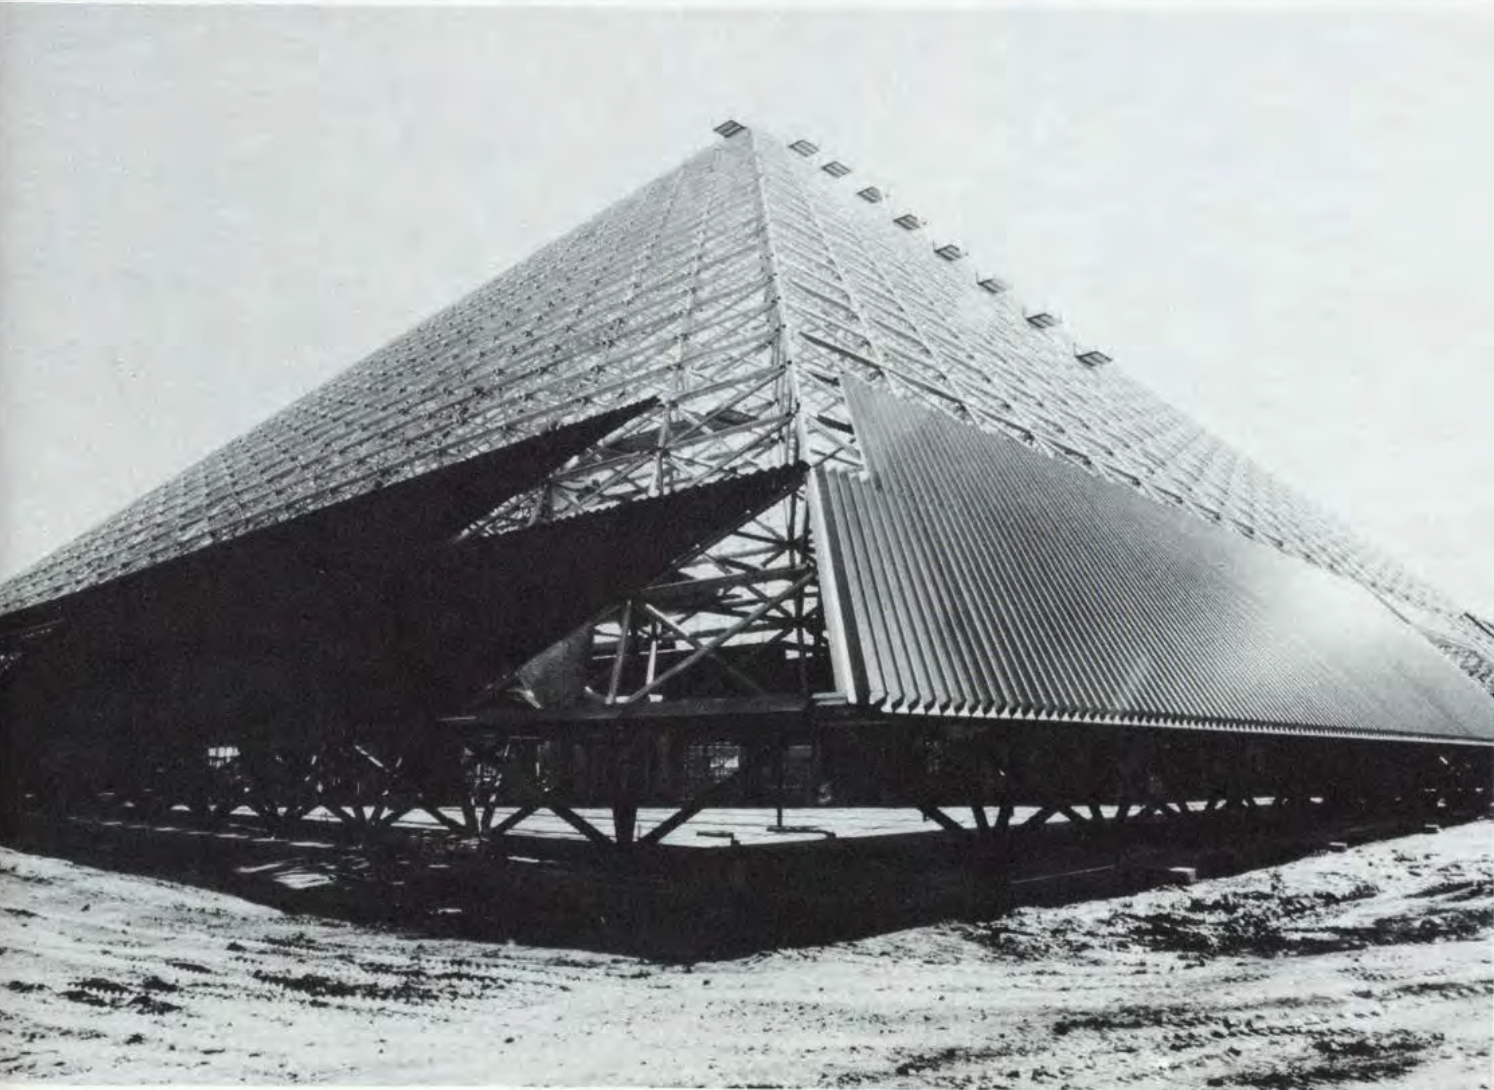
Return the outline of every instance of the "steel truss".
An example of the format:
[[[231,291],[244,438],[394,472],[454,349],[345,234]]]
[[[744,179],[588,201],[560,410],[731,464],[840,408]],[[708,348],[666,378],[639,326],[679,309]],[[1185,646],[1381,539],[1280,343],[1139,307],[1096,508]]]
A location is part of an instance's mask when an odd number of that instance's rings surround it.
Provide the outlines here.
[[[1103,732],[1061,730],[993,741],[992,734],[952,735],[936,727],[906,735],[907,744],[927,751],[924,812],[945,829],[979,835],[1011,835],[1034,831],[1059,818],[1082,836],[1116,836],[1141,827],[1159,832],[1233,820],[1243,825],[1285,820],[1302,824],[1329,818],[1394,816],[1404,819],[1466,818],[1487,811],[1491,803],[1490,754],[1479,747],[1401,744],[1281,735],[1238,735],[1166,730],[1106,738]],[[957,800],[962,794],[972,816],[969,826],[953,820],[934,799]]]
[[[730,701],[681,701],[679,706],[620,703],[560,719],[537,711],[473,719],[458,739],[449,728],[414,737],[342,735],[302,749],[217,747],[190,758],[181,750],[118,764],[106,780],[90,784],[51,782],[32,801],[74,814],[91,810],[151,821],[189,821],[206,827],[250,823],[278,836],[335,829],[362,842],[409,835],[405,819],[422,814],[456,841],[484,841],[492,852],[649,852],[705,809],[746,806],[787,808],[809,828],[817,805],[915,808],[979,857],[1005,858],[1057,821],[1074,837],[1106,843],[1134,836],[1217,835],[1278,825],[1299,828],[1351,818],[1451,822],[1489,811],[1492,756],[1480,747],[1164,729],[1111,731],[1083,725],[980,724],[942,720],[866,719],[853,709],[759,701],[758,719],[724,711]],[[557,845],[525,837],[521,824],[539,811],[554,813],[578,832],[576,841]],[[672,807],[671,817],[640,827],[640,807]],[[611,828],[600,827],[577,810],[601,806],[611,814]]]
[[[813,160],[748,129],[733,134],[545,248],[135,504],[4,589],[0,609],[11,609],[141,567],[645,394],[658,394],[667,404],[614,458],[496,512],[479,530],[498,533],[534,517],[559,517],[576,505],[615,502],[709,478],[780,426],[796,433],[792,457],[859,465],[855,434],[837,387],[842,372],[853,373],[1062,458],[1225,527],[1324,566],[1461,626],[1453,604],[1387,561],[1257,466],[1215,439],[1114,367],[1087,367],[1063,324],[1037,323],[1001,280],[975,273],[954,249],[938,248],[872,186],[873,198],[861,199]],[[747,375],[784,367],[775,395],[752,401]],[[1494,636],[1466,625],[1462,641],[1494,660]],[[732,408],[708,390],[718,380],[745,397]]]
[[[850,373],[1361,582],[1432,617],[1422,625],[1451,655],[1494,663],[1494,635],[1358,541],[1260,468],[1209,435],[1115,368],[1085,366],[1063,327],[1034,323],[1010,291],[983,289],[965,265],[936,255],[922,234],[893,227],[886,204],[857,200],[806,158],[745,130],[642,189],[145,497],[4,590],[4,612],[120,575],[648,395],[659,403],[546,479],[471,524],[466,536],[493,536],[793,462],[864,467],[841,381]],[[84,796],[156,816],[181,808],[208,824],[248,813],[279,832],[321,811],[358,836],[384,836],[413,811],[424,811],[455,837],[505,838],[538,809],[553,811],[596,847],[653,845],[703,806],[776,803],[917,806],[953,829],[948,807],[968,807],[977,833],[1035,829],[1055,820],[1094,829],[1272,808],[1400,806],[1431,811],[1488,805],[1486,759],[1455,748],[1127,729],[1109,739],[1077,724],[925,723],[866,718],[852,731],[838,711],[752,713],[758,704],[787,700],[807,709],[831,687],[809,498],[802,489],[716,540],[481,693],[454,694],[423,723],[308,725],[304,743],[270,748],[236,737],[164,753],[144,744],[134,756],[70,779],[66,767],[32,776],[36,799],[61,805]],[[563,673],[575,677],[540,709],[512,709],[514,687],[537,690]],[[638,807],[676,805],[675,824],[639,831]],[[582,804],[612,808],[611,834],[576,813]],[[477,724],[458,732],[442,719],[461,712]]]

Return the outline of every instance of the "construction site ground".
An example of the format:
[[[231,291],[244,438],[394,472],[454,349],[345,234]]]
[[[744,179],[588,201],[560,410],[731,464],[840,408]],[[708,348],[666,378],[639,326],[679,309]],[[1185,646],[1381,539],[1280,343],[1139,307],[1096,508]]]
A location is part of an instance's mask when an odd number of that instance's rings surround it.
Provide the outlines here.
[[[793,946],[716,960],[666,961],[553,946],[456,938],[288,912],[210,889],[11,850],[0,851],[0,1068],[4,1080],[127,1083],[293,1082],[687,1086],[1416,1087],[1431,1090],[1490,1086],[1494,1020],[1494,823],[1484,819],[1432,833],[1401,836],[1225,878],[1054,907],[1019,907],[993,920],[942,923],[829,944]]]

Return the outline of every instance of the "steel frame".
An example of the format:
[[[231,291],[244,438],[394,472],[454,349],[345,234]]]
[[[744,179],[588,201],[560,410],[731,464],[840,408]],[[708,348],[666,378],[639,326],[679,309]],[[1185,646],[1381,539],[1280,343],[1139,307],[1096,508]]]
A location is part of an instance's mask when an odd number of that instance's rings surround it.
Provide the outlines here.
[[[961,262],[938,259],[919,233],[890,227],[894,209],[834,192],[838,182],[777,143],[744,129],[630,196],[147,496],[0,592],[5,611],[137,569],[648,394],[659,404],[527,492],[473,523],[467,535],[492,535],[791,462],[863,466],[840,377],[854,374],[1363,583],[1427,617],[1422,628],[1474,673],[1494,663],[1494,635],[1113,367],[1084,367],[1063,327],[1036,328],[1011,292],[983,290]],[[784,715],[770,728],[701,727],[693,710],[701,699],[811,698],[827,689],[829,644],[816,572],[814,509],[803,490],[687,558],[675,571],[586,627],[589,701],[614,719],[556,736],[615,763],[599,788],[549,783],[536,739],[502,731],[455,740],[435,724],[350,725],[310,735],[302,748],[243,753],[215,766],[203,753],[154,754],[113,770],[112,800],[158,812],[176,798],[205,821],[221,821],[246,804],[268,828],[286,830],[320,806],[358,835],[381,835],[412,809],[426,809],[456,837],[507,837],[527,810],[552,809],[593,844],[654,845],[664,834],[636,831],[637,805],[656,796],[681,806],[674,822],[735,793],[770,799],[753,781],[791,745],[810,746],[816,762],[848,759],[834,721]],[[1273,763],[1275,782],[1227,781],[1201,755],[1234,752],[1231,738],[1120,748],[1113,769],[1072,788],[1073,770],[1117,749],[1097,743],[1068,748],[1052,728],[1038,741],[1024,725],[985,724],[979,738],[1027,737],[1005,764],[983,755],[962,785],[929,768],[930,753],[949,750],[963,725],[873,720],[859,746],[897,739],[888,777],[867,776],[863,800],[918,807],[947,819],[944,806],[969,806],[978,831],[1010,831],[1018,798],[1037,800],[1033,829],[1059,814],[1076,826],[1183,819],[1192,812],[1246,812],[1267,796],[1283,807],[1328,794],[1337,804],[1487,805],[1487,786],[1467,771],[1479,758],[1429,745],[1375,751],[1410,755],[1423,780],[1381,774],[1367,757],[1337,789],[1327,762]],[[647,783],[650,751],[686,738],[738,747],[739,771],[681,791]],[[615,811],[611,838],[574,812],[601,791]],[[668,729],[645,723],[640,712],[663,704],[678,715]],[[490,703],[513,678],[500,676],[475,705]],[[1450,764],[1441,774],[1426,764],[1433,753]],[[1033,773],[1039,760],[1059,761],[1056,771]]]
[[[1349,818],[1457,821],[1490,809],[1492,754],[1480,747],[1354,742],[1299,736],[1237,736],[1178,729],[1108,730],[1084,724],[987,724],[903,717],[868,720],[854,708],[807,708],[754,723],[707,724],[696,714],[576,723],[542,732],[499,727],[471,732],[457,745],[449,732],[397,742],[350,736],[325,740],[314,749],[223,752],[193,760],[176,751],[118,768],[105,793],[57,788],[34,799],[74,814],[90,809],[154,821],[189,821],[207,827],[248,821],[277,836],[330,831],[326,817],[360,842],[407,836],[399,821],[418,809],[456,840],[486,842],[489,851],[531,854],[547,848],[522,833],[521,822],[543,809],[576,829],[581,840],[563,850],[651,853],[673,832],[708,808],[774,805],[810,815],[819,804],[912,807],[976,852],[1006,857],[1059,817],[1079,838],[1188,835],[1189,830],[1312,824]],[[807,776],[786,793],[783,762],[792,747],[808,753]],[[691,749],[735,753],[683,777],[680,764]],[[651,828],[638,827],[639,808],[668,804],[675,813]],[[604,830],[577,812],[578,806],[607,806],[613,828]],[[454,776],[449,761],[432,760],[432,749],[445,745],[464,767]],[[951,816],[955,808],[968,809],[968,823]],[[306,824],[318,809],[325,819]]]

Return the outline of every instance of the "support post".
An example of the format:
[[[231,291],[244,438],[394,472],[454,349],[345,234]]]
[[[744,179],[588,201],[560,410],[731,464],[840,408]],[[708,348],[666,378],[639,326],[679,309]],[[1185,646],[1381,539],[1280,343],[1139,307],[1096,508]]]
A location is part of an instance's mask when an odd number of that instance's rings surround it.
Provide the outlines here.
[[[617,847],[627,847],[633,845],[635,838],[638,807],[632,803],[619,803],[613,807],[614,841]]]

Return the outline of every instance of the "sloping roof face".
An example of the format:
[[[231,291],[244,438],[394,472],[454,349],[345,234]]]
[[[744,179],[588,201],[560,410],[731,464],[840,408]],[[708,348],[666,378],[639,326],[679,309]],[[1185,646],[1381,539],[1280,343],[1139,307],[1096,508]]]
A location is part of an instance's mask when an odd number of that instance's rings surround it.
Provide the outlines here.
[[[1006,434],[1118,483],[1140,482],[1149,498],[1451,617],[1458,612],[1446,597],[1417,579],[1265,469],[1203,428],[1127,373],[1124,359],[1105,367],[1089,367],[1077,357],[1084,348],[1061,323],[1041,328],[1028,319],[1048,301],[1025,295],[1026,284],[996,295],[982,288],[976,265],[942,261],[928,232],[898,228],[893,218],[910,210],[899,202],[871,204],[856,198],[851,180],[836,181],[771,140],[758,139],[766,218],[793,360],[797,365],[811,460],[856,467],[860,459],[836,378],[845,372],[877,383],[913,401],[954,414],[993,434]]]
[[[132,611],[131,596],[141,601],[172,595],[172,584],[211,585],[216,593],[256,596],[305,572],[332,573],[345,584],[379,579],[390,571],[426,558],[503,500],[543,481],[548,474],[652,407],[646,400],[568,424],[395,484],[328,505],[51,600],[39,606],[0,616],[0,649],[12,634],[49,621],[81,617],[101,606]],[[210,614],[219,607],[202,604],[200,611]]]
[[[1124,365],[1087,367],[1063,326],[1035,328],[1020,288],[994,295],[978,283],[990,267],[940,259],[928,232],[895,225],[910,209],[891,199],[872,204],[855,196],[869,170],[839,180],[819,168],[829,155],[795,153],[768,135],[736,131],[611,207],[150,493],[0,589],[0,615],[170,560],[649,395],[660,401],[594,458],[597,487],[558,488],[567,515],[802,459],[858,468],[862,457],[840,385],[841,375],[862,376],[918,402],[1075,462],[1099,478],[1136,484],[1151,501],[1265,543],[1435,612],[1492,662],[1494,639],[1460,620],[1455,605],[1379,555],[1289,488],[1127,376]],[[529,523],[528,495],[486,519],[484,532],[503,533]]]
[[[241,535],[650,395],[668,395],[669,413],[697,421],[728,396],[707,390],[728,371],[745,376],[780,364],[771,359],[779,322],[770,296],[753,144],[743,139],[711,146],[421,324],[129,506],[0,588],[0,614],[23,608]],[[771,420],[776,388],[763,395],[737,399],[740,411]],[[661,422],[651,417],[636,426],[658,432]]]
[[[1494,742],[1494,701],[1359,585],[1225,532],[1070,465],[849,379],[847,393],[868,475],[818,471],[824,535],[822,585],[838,623],[843,683],[858,698],[891,711],[1061,717],[1235,729],[1247,727]]]
[[[115,738],[120,745],[146,747],[175,742],[305,741],[330,728],[403,730],[411,721],[479,695],[482,686],[669,569],[681,556],[742,522],[802,481],[802,466],[747,475],[503,535],[451,543],[425,540],[346,557],[340,529],[313,516],[285,535],[253,535],[70,599],[63,621],[0,687],[0,717],[22,742]],[[409,526],[413,486],[429,486],[433,508],[461,488],[461,466],[433,473],[353,506],[374,537]],[[490,455],[470,478],[513,479]]]

